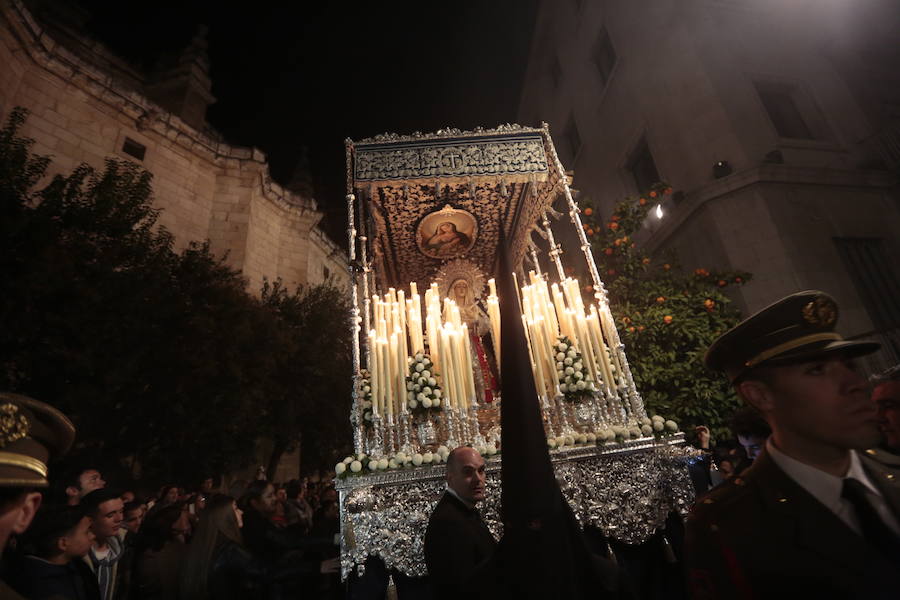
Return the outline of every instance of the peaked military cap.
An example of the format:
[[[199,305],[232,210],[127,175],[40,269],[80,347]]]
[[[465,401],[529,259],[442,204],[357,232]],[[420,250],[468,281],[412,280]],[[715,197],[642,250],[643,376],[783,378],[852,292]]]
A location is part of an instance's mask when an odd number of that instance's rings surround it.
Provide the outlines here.
[[[0,487],[47,487],[48,462],[66,453],[74,441],[75,427],[65,415],[45,403],[21,395],[10,393],[0,393]]]
[[[881,346],[876,342],[844,340],[835,330],[839,312],[837,304],[831,296],[821,291],[811,290],[792,294],[755,313],[715,340],[706,353],[705,362],[708,367],[725,372],[732,382],[738,379],[754,367],[810,359],[832,353],[841,353],[852,356],[859,356],[876,351]]]

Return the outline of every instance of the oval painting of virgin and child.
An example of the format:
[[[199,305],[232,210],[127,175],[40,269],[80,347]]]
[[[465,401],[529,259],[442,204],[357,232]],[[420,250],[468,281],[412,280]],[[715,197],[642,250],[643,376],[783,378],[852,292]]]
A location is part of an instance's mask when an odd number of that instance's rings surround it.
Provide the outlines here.
[[[463,255],[473,246],[477,233],[477,224],[474,216],[467,211],[445,207],[445,208],[427,215],[420,221],[417,230],[417,241],[419,249],[422,253],[431,258],[444,259],[453,258]]]

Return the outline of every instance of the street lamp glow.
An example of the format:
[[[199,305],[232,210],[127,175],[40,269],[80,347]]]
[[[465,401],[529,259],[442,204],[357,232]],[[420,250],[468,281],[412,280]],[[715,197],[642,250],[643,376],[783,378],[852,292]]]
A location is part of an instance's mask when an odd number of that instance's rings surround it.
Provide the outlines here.
[[[661,205],[662,204],[657,204],[655,211],[656,216],[658,219],[662,219],[663,215],[663,211]]]

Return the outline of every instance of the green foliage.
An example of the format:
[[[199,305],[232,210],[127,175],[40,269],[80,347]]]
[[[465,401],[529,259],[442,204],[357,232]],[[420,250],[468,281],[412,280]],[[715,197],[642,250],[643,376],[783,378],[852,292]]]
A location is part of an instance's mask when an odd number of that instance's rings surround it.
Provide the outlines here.
[[[309,430],[313,439],[346,429],[348,390],[336,389],[349,380],[349,351],[344,354],[346,318],[340,293],[331,286],[312,287],[294,294],[268,287],[260,300],[248,293],[242,275],[211,254],[207,244],[191,244],[179,253],[174,250],[172,235],[158,224],[159,211],[151,205],[151,175],[129,161],[108,160],[102,173],[82,164],[67,176],[59,175],[39,189],[51,160],[30,154],[32,142],[17,135],[26,115],[17,109],[0,132],[0,370],[0,389],[16,391],[47,401],[71,416],[78,427],[77,451],[118,460],[151,481],[194,481],[203,474],[221,473],[253,460],[259,436],[292,428],[293,440]],[[307,349],[298,339],[323,341],[325,327],[331,327],[329,345],[342,347],[338,354]],[[272,418],[287,407],[295,417],[276,430]],[[321,406],[326,406],[321,423],[317,420]],[[337,447],[337,432],[327,447]],[[330,455],[321,466],[333,464]]]
[[[702,268],[688,274],[682,270],[673,256],[651,257],[633,241],[633,236],[644,227],[648,214],[672,190],[661,182],[637,199],[627,199],[616,206],[608,220],[601,221],[594,205],[582,206],[584,226],[598,260],[600,272],[608,291],[611,308],[626,350],[635,381],[649,412],[663,414],[678,421],[683,431],[691,431],[696,425],[707,425],[715,437],[728,437],[727,421],[739,404],[733,391],[724,377],[707,369],[703,363],[704,353],[713,340],[740,320],[740,315],[724,292],[727,287],[746,283],[751,275],[743,272],[712,272]]]

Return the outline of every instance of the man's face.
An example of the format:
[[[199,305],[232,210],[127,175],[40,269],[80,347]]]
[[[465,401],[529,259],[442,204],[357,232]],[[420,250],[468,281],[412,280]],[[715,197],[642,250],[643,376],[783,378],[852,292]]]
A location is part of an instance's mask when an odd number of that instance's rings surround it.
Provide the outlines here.
[[[95,535],[92,529],[92,518],[85,516],[81,520],[69,534],[64,537],[64,549],[66,556],[73,559],[82,557],[86,555],[95,541]]]
[[[879,426],[884,435],[887,446],[894,451],[900,451],[900,382],[891,382],[881,385],[876,389]]]
[[[102,489],[106,486],[106,482],[102,478],[101,474],[96,470],[91,469],[83,472],[78,479],[80,489],[79,493],[82,498],[87,494],[98,489]]]
[[[751,461],[757,458],[765,445],[766,439],[753,436],[748,436],[738,435],[737,438],[739,443],[744,449],[747,456]]]
[[[122,525],[124,528],[133,533],[137,533],[139,531],[143,518],[143,509],[138,508],[125,512]]]
[[[485,462],[478,452],[470,448],[456,451],[459,453],[454,462],[448,469],[447,476],[448,486],[461,498],[473,504],[479,502],[485,498],[485,483],[486,477]]]
[[[276,498],[274,488],[270,483],[265,489],[263,493],[259,499],[251,501],[256,509],[261,513],[265,515],[270,515],[274,513],[276,508]]]
[[[99,505],[93,521],[92,529],[97,539],[104,540],[115,535],[118,531],[124,520],[123,507],[123,501],[119,498],[114,498]]]
[[[812,446],[851,449],[864,449],[877,444],[880,439],[875,402],[871,400],[865,379],[856,371],[853,361],[841,356],[830,356],[794,365],[774,367],[771,389],[774,395],[771,411],[773,429],[777,429],[784,436],[789,436],[794,442]]]

